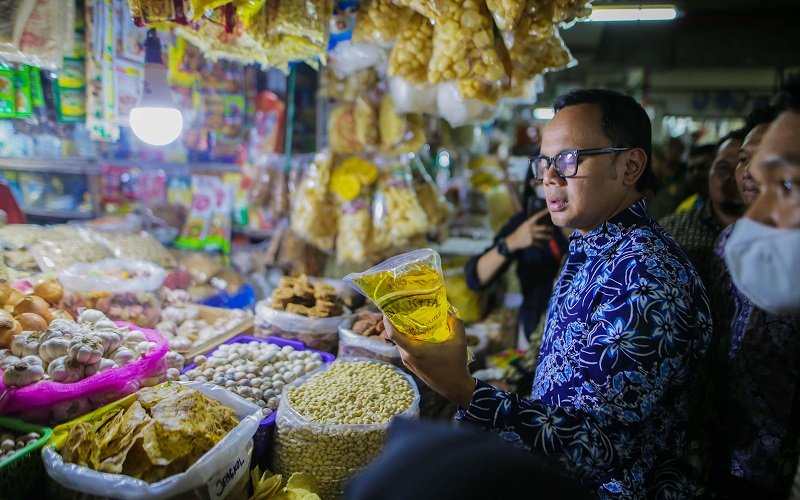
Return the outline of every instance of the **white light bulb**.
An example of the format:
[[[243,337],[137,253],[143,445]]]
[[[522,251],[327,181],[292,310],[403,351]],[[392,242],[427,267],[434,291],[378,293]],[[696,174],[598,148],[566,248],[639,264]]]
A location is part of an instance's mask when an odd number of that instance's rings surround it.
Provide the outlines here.
[[[130,117],[130,124],[134,134],[144,142],[156,146],[164,146],[176,140],[182,131],[183,123],[182,113],[177,109],[165,107],[136,107],[131,110]]]

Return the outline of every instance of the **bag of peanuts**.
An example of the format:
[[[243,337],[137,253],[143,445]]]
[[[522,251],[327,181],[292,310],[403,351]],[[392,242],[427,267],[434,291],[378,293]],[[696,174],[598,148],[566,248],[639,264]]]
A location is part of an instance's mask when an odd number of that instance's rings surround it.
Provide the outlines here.
[[[387,430],[391,419],[398,416],[416,418],[419,413],[419,392],[413,378],[396,367],[382,362],[360,358],[343,358],[324,366],[287,386],[282,394],[277,415],[272,470],[288,476],[296,472],[309,472],[315,476],[321,498],[337,498],[343,494],[345,484],[353,475],[377,457],[385,444]]]

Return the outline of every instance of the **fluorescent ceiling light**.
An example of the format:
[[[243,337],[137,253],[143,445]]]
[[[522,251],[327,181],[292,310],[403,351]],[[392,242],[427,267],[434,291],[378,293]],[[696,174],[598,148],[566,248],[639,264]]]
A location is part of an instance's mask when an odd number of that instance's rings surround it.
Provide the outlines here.
[[[533,109],[533,118],[540,120],[549,120],[553,118],[555,114],[554,109],[545,107],[542,107]]]
[[[591,14],[587,21],[598,22],[642,21],[674,20],[677,16],[677,9],[671,5],[630,5],[626,6],[593,6]]]

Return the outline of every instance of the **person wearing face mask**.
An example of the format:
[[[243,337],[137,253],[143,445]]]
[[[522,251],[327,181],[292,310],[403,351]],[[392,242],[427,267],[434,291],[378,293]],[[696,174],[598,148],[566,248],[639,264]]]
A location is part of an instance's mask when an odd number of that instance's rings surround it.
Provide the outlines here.
[[[733,301],[733,319],[721,340],[716,397],[717,435],[713,457],[715,468],[714,483],[721,496],[731,498],[787,498],[800,452],[800,298],[797,291],[800,280],[800,263],[798,259],[800,244],[800,197],[795,186],[800,178],[800,93],[796,84],[786,90],[783,100],[784,111],[770,124],[758,124],[748,135],[742,148],[737,179],[748,207],[744,217],[721,233],[716,252],[729,269],[728,288],[721,292]]]
[[[536,194],[537,184],[530,171],[526,177],[522,200],[524,208],[507,222],[497,234],[492,245],[479,255],[473,256],[465,266],[466,282],[470,289],[477,291],[486,290],[516,262],[516,271],[524,301],[519,310],[520,327],[525,340],[529,339],[546,307],[551,294],[552,286],[560,265],[561,260],[567,251],[567,240],[560,231],[556,231],[553,225],[549,223],[547,211],[542,194]],[[541,206],[537,206],[537,201],[541,202]]]
[[[661,219],[660,223],[675,239],[688,254],[706,285],[710,283],[710,265],[713,255],[714,243],[722,230],[740,217],[744,209],[733,174],[745,134],[745,130],[735,130],[720,140],[705,179],[707,195],[700,198],[699,205],[684,213],[676,213]]]
[[[548,455],[601,498],[688,498],[695,493],[687,449],[687,430],[695,370],[712,336],[711,314],[702,282],[685,253],[649,214],[642,195],[654,180],[650,164],[651,126],[646,112],[633,98],[606,89],[573,90],[555,101],[555,116],[544,128],[541,155],[530,159],[535,178],[542,181],[551,218],[555,226],[576,228],[569,241],[569,251],[551,298],[531,397],[506,392],[471,377],[465,364],[466,340],[462,322],[454,317],[449,318],[453,339],[433,345],[399,334],[386,319],[387,334],[399,348],[404,364],[429,386],[460,406],[456,417],[462,423],[516,434],[533,453]]]

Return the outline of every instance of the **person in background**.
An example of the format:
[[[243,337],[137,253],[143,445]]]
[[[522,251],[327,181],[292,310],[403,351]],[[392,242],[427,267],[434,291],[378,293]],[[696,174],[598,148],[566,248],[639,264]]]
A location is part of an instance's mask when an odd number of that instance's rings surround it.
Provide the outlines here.
[[[681,202],[676,209],[674,213],[685,213],[701,206],[709,197],[708,184],[709,172],[721,141],[716,144],[706,144],[693,147],[690,152],[687,170],[687,179],[689,189],[694,193]]]
[[[666,168],[661,172],[656,172],[658,184],[654,199],[648,206],[650,212],[654,218],[658,219],[674,212],[678,205],[693,193],[687,181],[687,165],[683,160],[684,146],[682,140],[678,137],[671,137],[667,143],[666,152],[666,160],[662,165]]]
[[[797,186],[800,181],[800,87],[795,83],[785,89],[779,104],[786,109],[772,124],[757,123],[746,138],[740,154],[737,177],[748,208],[744,217],[721,233],[716,252],[728,266],[721,297],[731,297],[734,313],[723,331],[716,382],[715,415],[714,484],[722,498],[787,498],[800,453],[800,297],[797,290],[800,279],[800,197]],[[768,110],[750,121],[767,119],[776,113]]]
[[[734,173],[740,148],[745,134],[745,130],[736,130],[721,139],[717,147],[716,156],[711,158],[710,169],[698,168],[699,172],[705,170],[705,188],[702,195],[697,198],[699,205],[684,213],[676,213],[663,218],[659,222],[675,239],[689,256],[707,287],[710,283],[710,264],[714,254],[714,244],[721,231],[736,220],[742,213],[744,208],[735,181]]]
[[[547,209],[544,205],[544,199],[536,194],[535,189],[536,182],[529,169],[525,182],[522,200],[524,208],[507,222],[496,235],[492,245],[481,254],[471,258],[465,266],[466,281],[469,288],[475,291],[486,290],[516,262],[516,271],[524,301],[519,310],[519,318],[525,342],[527,342],[545,310],[552,291],[553,280],[557,274],[562,258],[567,253],[567,241],[563,234],[550,223]],[[543,203],[538,210],[534,208],[537,199]]]
[[[451,316],[449,320],[454,339],[433,345],[400,335],[385,319],[388,337],[398,345],[404,364],[435,390],[460,406],[456,419],[481,428],[515,432],[534,453],[549,455],[599,497],[650,498],[687,498],[695,493],[687,455],[687,429],[695,368],[711,338],[710,310],[701,280],[684,252],[649,215],[641,195],[654,180],[650,169],[651,129],[648,115],[634,99],[609,90],[576,90],[558,98],[554,106],[555,116],[544,128],[541,155],[532,159],[535,176],[543,181],[550,214],[555,226],[576,228],[570,239],[569,253],[550,301],[545,332],[530,398],[502,391],[470,376],[466,363],[466,339],[461,321]]]

